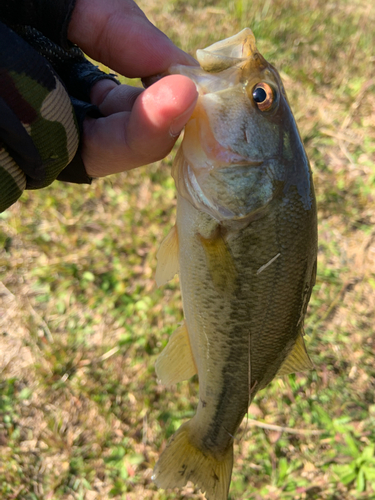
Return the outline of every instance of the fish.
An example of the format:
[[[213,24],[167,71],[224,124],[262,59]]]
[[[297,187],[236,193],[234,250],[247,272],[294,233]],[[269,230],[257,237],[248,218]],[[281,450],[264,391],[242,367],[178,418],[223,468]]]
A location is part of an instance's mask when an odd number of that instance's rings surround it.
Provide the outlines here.
[[[208,500],[224,500],[228,498],[234,458],[233,447],[236,433],[255,395],[277,376],[314,369],[304,343],[304,319],[316,276],[317,254],[317,212],[311,168],[279,74],[257,50],[253,33],[248,27],[238,34],[197,51],[198,67],[177,65],[170,68],[169,73],[186,75],[195,83],[199,93],[197,104],[184,132],[184,136],[172,168],[177,191],[177,221],[157,252],[156,283],[161,286],[178,274],[181,288],[184,321],[171,336],[167,345],[156,361],[156,374],[161,383],[170,386],[199,374],[199,399],[195,415],[181,426],[172,437],[155,465],[152,479],[160,489],[180,488],[190,481],[203,492]]]

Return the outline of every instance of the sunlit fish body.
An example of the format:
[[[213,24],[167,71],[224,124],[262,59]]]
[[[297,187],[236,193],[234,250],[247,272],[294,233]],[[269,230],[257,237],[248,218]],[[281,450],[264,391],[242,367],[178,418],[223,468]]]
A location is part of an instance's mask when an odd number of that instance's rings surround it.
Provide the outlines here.
[[[155,467],[153,479],[158,486],[164,488],[183,487],[189,479],[212,500],[227,500],[233,463],[233,447],[234,437],[253,397],[276,376],[312,368],[303,340],[303,321],[316,275],[317,237],[316,209],[311,170],[279,74],[257,51],[251,29],[245,29],[237,35],[196,52],[201,68],[176,66],[169,72],[187,75],[195,82],[200,94],[196,108],[186,127],[184,138],[174,163],[173,174],[178,191],[176,224],[159,249],[156,280],[160,286],[178,273],[180,277],[185,321],[176,331],[158,359],[156,367],[158,378],[168,386],[199,373],[199,401],[196,415],[175,433]]]

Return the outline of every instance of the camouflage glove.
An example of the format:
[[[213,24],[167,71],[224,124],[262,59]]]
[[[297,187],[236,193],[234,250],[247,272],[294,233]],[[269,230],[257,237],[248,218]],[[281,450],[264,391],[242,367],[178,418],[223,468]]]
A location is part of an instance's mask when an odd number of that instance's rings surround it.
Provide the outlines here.
[[[90,103],[90,92],[92,85],[102,78],[109,78],[115,80],[113,76],[107,75],[86,60],[80,49],[71,45],[66,39],[66,30],[73,3],[60,1],[48,2],[41,0],[22,0],[26,4],[53,5],[57,12],[58,24],[61,28],[55,32],[55,40],[66,48],[56,44],[32,27],[12,23],[16,20],[14,5],[21,2],[8,0],[9,9],[4,8],[4,3],[0,7],[0,19],[6,20],[11,27],[0,22],[0,212],[6,209],[19,198],[24,189],[35,189],[50,185],[55,179],[81,183],[90,183],[78,150],[83,121],[87,115],[94,118],[101,116],[98,109]],[[28,18],[38,26],[47,29],[46,14],[43,21],[37,23],[38,18],[35,13]]]
[[[0,152],[0,211],[4,210],[18,199],[25,187],[42,187],[51,183],[73,158],[78,148],[79,138],[78,126],[70,99],[62,83],[46,60],[1,22],[0,27]]]

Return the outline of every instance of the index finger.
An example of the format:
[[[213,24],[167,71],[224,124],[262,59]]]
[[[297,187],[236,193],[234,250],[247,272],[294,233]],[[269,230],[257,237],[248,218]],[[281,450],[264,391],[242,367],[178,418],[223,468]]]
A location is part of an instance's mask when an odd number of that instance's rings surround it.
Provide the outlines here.
[[[194,58],[184,52],[173,44],[169,38],[152,24],[133,0],[77,0],[68,29],[68,38],[77,45],[92,58],[103,63],[112,69],[130,78],[151,76],[166,71],[170,65],[175,64],[193,65],[197,64]]]

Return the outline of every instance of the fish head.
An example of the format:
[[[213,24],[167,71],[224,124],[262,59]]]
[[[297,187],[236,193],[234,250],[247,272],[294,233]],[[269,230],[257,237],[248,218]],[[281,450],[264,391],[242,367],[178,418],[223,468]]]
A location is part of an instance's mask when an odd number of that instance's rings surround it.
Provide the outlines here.
[[[177,65],[170,68],[169,73],[186,75],[195,82],[199,95],[196,107],[185,129],[184,137],[173,168],[173,174],[179,193],[199,209],[209,214],[220,222],[261,216],[267,206],[276,198],[287,194],[293,185],[297,188],[302,205],[309,211],[313,202],[311,175],[309,164],[279,73],[257,50],[253,33],[247,28],[236,35],[197,52],[199,67]]]

